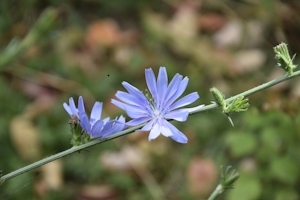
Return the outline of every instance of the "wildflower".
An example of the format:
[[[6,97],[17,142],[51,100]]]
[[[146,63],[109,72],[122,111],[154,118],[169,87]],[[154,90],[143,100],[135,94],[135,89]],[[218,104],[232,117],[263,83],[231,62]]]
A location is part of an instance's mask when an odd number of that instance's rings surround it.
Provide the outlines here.
[[[70,118],[69,123],[71,130],[71,134],[72,140],[71,138],[71,143],[73,146],[77,146],[83,144],[90,139],[89,135],[85,134],[84,135],[84,131],[80,125],[79,112],[75,105],[73,98],[69,98],[69,105],[66,103],[63,104],[63,106],[69,115],[70,115],[71,119]],[[78,104],[83,104],[83,100],[82,97],[79,97],[78,102]],[[83,107],[82,105],[81,108]]]
[[[144,123],[146,123],[144,127],[140,130],[145,131],[150,131],[148,139],[150,141],[156,138],[161,134],[167,137],[170,137],[174,140],[180,143],[187,143],[187,137],[167,120],[171,119],[182,122],[186,120],[189,114],[194,108],[181,108],[192,103],[200,97],[196,91],[187,95],[178,100],[177,99],[182,95],[186,88],[189,80],[186,76],[184,79],[182,75],[176,74],[168,86],[168,77],[165,67],[160,67],[157,80],[152,69],[146,69],[145,72],[146,82],[149,90],[153,98],[149,99],[139,89],[126,82],[122,82],[122,84],[128,92],[117,91],[116,96],[120,101],[112,99],[112,103],[125,111],[132,120],[126,123],[129,126],[135,126]]]
[[[91,112],[90,119],[88,117],[86,113],[84,105],[83,98],[80,96],[78,100],[78,108],[76,108],[73,98],[69,98],[69,104],[68,106],[65,102],[63,105],[65,109],[71,117],[75,115],[79,119],[80,123],[80,125],[89,135],[92,138],[106,137],[114,133],[122,131],[125,127],[125,118],[122,116],[111,121],[109,117],[108,117],[102,120],[100,119],[101,117],[103,104],[104,103],[96,101],[94,105]]]
[[[73,97],[69,98],[69,106],[67,103],[63,103],[63,106],[64,108],[70,116],[71,118],[74,115],[76,115],[77,118],[79,118],[78,112],[79,112],[75,105],[73,98],[71,98]],[[82,105],[81,108],[84,108],[83,103],[83,98],[80,96],[78,100],[78,105]],[[79,111],[81,112],[85,111],[83,110]]]

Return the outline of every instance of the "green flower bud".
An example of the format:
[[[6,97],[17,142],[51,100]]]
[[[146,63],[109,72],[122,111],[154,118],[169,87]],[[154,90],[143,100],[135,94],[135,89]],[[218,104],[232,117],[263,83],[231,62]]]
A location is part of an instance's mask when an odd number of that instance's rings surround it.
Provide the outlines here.
[[[275,59],[278,61],[277,66],[281,68],[287,72],[287,74],[291,75],[296,67],[298,66],[296,65],[295,64],[294,66],[293,61],[296,55],[295,53],[291,59],[289,52],[288,51],[287,44],[283,43],[280,44],[274,47],[275,57]]]
[[[241,96],[237,98],[236,99],[229,103],[228,107],[228,111],[226,112],[242,112],[247,110],[250,105],[247,98],[245,100],[244,96]]]
[[[237,171],[230,166],[228,166],[224,172],[223,167],[222,165],[221,167],[221,173],[220,184],[221,184],[223,189],[225,190],[229,189],[233,189],[233,185],[234,183],[239,177],[240,176]]]
[[[215,102],[220,108],[221,106],[221,108],[223,112],[226,108],[227,110],[227,105],[224,99],[225,99],[224,95],[216,88],[214,87],[210,89],[210,91],[212,94],[215,100]]]

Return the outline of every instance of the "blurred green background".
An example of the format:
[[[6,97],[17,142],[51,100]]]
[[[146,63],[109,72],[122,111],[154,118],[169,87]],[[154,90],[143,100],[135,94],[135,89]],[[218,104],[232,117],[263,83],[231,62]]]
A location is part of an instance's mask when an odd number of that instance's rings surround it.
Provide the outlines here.
[[[0,169],[5,174],[38,160],[71,147],[68,122],[69,117],[61,105],[71,97],[77,98],[82,94],[88,111],[96,100],[104,102],[104,117],[125,114],[110,103],[117,90],[124,90],[121,81],[127,81],[141,89],[145,89],[144,69],[152,67],[157,74],[158,66],[166,66],[170,78],[177,73],[188,76],[190,81],[186,94],[197,90],[201,97],[196,104],[209,104],[212,99],[209,89],[214,86],[218,88],[228,97],[236,94],[283,75],[283,71],[277,68],[274,58],[273,47],[283,41],[288,43],[291,54],[300,53],[300,2],[296,0],[153,0],[86,0],[66,1],[50,0],[44,1],[30,0],[22,1],[0,0],[0,31],[1,61],[14,56],[1,67],[0,86]],[[242,175],[233,189],[218,198],[228,200],[253,200],[257,199],[292,200],[300,199],[300,131],[300,117],[298,104],[300,93],[300,79],[295,79],[250,96],[251,108],[246,112],[232,115],[235,127],[231,126],[226,117],[217,110],[204,112],[190,116],[186,123],[173,123],[189,137],[188,144],[182,145],[162,136],[151,142],[147,141],[148,133],[138,132],[76,153],[5,182],[0,188],[0,199],[18,200],[23,199],[48,199],[105,200],[126,199],[135,200],[158,199],[206,199],[218,183],[220,165],[232,165]],[[50,7],[56,11],[55,20],[48,30],[36,29],[40,37],[33,33],[25,43],[20,43],[32,28],[43,11]],[[23,44],[21,51],[15,54],[18,44]],[[39,25],[47,26],[47,19]],[[294,64],[300,63],[297,57]]]

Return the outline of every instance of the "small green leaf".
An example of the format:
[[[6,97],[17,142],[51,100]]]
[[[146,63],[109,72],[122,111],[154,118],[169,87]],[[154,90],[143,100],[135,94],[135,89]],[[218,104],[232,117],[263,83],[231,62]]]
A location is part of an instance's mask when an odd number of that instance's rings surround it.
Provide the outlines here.
[[[247,110],[250,105],[247,98],[246,99],[242,96],[238,97],[233,101],[229,103],[227,111],[224,111],[229,113],[232,112],[242,112]]]
[[[299,174],[298,168],[296,163],[295,162],[295,161],[288,157],[284,157],[278,158],[277,156],[277,158],[273,160],[271,164],[270,169],[271,172],[273,177],[283,182],[290,184],[296,184],[294,183],[298,180]]]
[[[233,189],[233,185],[240,176],[238,172],[230,166],[227,167],[225,171],[223,168],[223,166],[221,166],[221,175],[220,182],[222,186],[223,190],[232,189]]]
[[[227,105],[225,101],[224,102],[225,98],[225,96],[216,88],[214,87],[210,89],[210,91],[212,94],[215,100],[215,102],[222,110],[223,112],[226,108],[227,110]]]
[[[270,150],[271,150],[270,153],[276,153],[280,148],[282,144],[282,141],[276,129],[276,128],[271,127],[267,127],[267,128],[263,130],[260,136],[263,144]]]
[[[275,200],[298,200],[299,198],[299,197],[296,191],[286,188],[287,189],[283,189],[276,192]]]
[[[257,142],[255,138],[252,134],[249,134],[241,132],[237,132],[235,133],[231,133],[227,136],[226,140],[227,144],[229,147],[230,151],[234,157],[240,157],[251,154],[252,153],[255,151],[257,144]]]
[[[286,71],[289,75],[293,73],[294,69],[298,66],[293,64],[293,61],[295,57],[295,55],[293,55],[292,59],[288,51],[287,44],[283,43],[280,44],[274,47],[275,57],[278,63],[277,62],[278,67],[279,67]]]
[[[262,187],[261,184],[257,178],[251,174],[241,174],[240,180],[236,182],[234,190],[232,190],[228,191],[226,198],[228,200],[254,200],[259,199],[259,197],[262,191]]]

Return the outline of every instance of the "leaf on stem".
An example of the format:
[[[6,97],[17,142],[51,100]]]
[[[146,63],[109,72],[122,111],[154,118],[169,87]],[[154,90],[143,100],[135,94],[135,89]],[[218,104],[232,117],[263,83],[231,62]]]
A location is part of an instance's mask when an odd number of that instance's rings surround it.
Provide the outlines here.
[[[287,74],[291,75],[296,67],[298,66],[296,65],[295,64],[294,66],[293,61],[296,55],[295,53],[291,59],[291,57],[288,50],[287,45],[288,44],[282,43],[274,47],[275,57],[278,63],[277,62],[278,67],[282,68]]]

